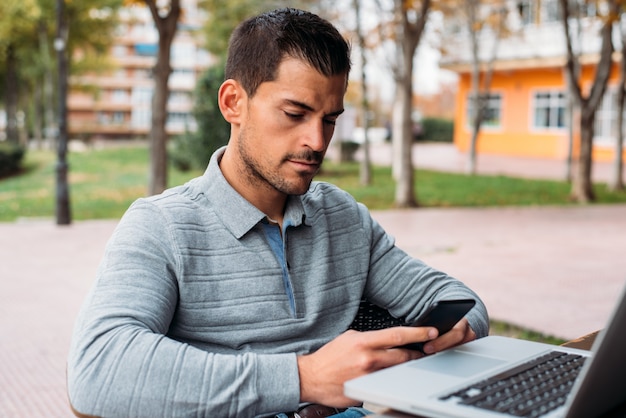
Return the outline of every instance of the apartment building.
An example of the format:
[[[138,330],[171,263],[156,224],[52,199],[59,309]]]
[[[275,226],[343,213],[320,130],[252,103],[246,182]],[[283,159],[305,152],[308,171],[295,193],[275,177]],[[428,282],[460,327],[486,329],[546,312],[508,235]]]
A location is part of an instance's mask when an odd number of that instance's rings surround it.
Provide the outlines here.
[[[151,120],[151,106],[154,84],[151,72],[155,64],[158,45],[158,33],[149,10],[143,6],[124,7],[120,12],[121,23],[116,31],[111,53],[114,69],[103,74],[82,76],[72,80],[72,86],[68,99],[68,124],[70,137],[82,139],[119,138],[129,139],[147,136],[150,130]],[[170,93],[166,128],[169,134],[179,134],[196,127],[192,113],[193,105],[193,93],[199,76],[213,62],[210,54],[201,48],[201,39],[197,32],[201,27],[206,12],[198,9],[196,0],[182,0],[183,13],[171,51],[171,64],[173,71],[169,80]]]
[[[508,22],[511,33],[500,41],[497,51],[486,119],[483,123],[477,146],[479,152],[484,153],[557,159],[564,159],[569,151],[569,115],[567,110],[568,90],[563,68],[566,61],[566,45],[563,28],[559,15],[557,0],[512,0],[507,2],[509,11]],[[445,59],[444,67],[453,70],[459,75],[457,100],[454,119],[455,127],[454,141],[459,150],[466,151],[469,147],[471,132],[471,118],[473,114],[471,95],[471,62],[470,49],[467,43],[468,36],[461,31],[459,38],[466,41],[450,49],[451,53]],[[619,62],[620,57],[616,55],[604,100],[596,115],[593,159],[600,161],[609,161],[613,159],[617,136],[616,123],[618,116],[616,100]],[[584,88],[588,88],[594,76],[601,40],[598,34],[601,22],[595,18],[595,7],[601,7],[603,2],[589,2],[582,18],[580,51],[581,71],[581,81]],[[494,41],[493,34],[483,33],[480,40],[483,64],[488,60]],[[578,125],[573,123],[574,146],[573,153],[577,153],[579,138]],[[619,34],[615,27],[615,46],[619,48]]]

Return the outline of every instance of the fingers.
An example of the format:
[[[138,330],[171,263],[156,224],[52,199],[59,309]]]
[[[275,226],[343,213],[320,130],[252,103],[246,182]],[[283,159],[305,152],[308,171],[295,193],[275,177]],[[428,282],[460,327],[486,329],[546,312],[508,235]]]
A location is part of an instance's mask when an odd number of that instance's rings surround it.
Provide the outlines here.
[[[436,328],[432,327],[404,327],[392,327],[379,330],[363,332],[361,337],[363,344],[366,344],[373,349],[389,349],[399,347],[410,343],[430,341],[438,337],[438,332]]]
[[[468,320],[464,318],[456,324],[451,330],[440,337],[425,344],[423,350],[425,354],[432,354],[457,345],[471,341],[476,339],[476,335],[469,325]]]
[[[355,401],[344,398],[343,391],[344,381],[378,370],[421,357],[421,353],[405,349],[395,348],[401,345],[417,341],[424,341],[437,337],[437,329],[428,327],[419,328],[413,327],[396,327],[382,330],[362,332],[354,331],[347,331],[323,346],[315,352],[297,357],[300,385],[301,401],[321,403],[326,405],[347,406]]]

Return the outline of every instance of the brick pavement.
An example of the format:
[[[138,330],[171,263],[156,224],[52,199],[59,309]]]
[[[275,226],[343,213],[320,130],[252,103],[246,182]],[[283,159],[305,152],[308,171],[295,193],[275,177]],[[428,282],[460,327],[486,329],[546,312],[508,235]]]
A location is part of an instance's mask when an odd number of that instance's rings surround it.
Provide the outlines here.
[[[74,318],[93,278],[106,241],[117,223],[110,221],[79,222],[67,227],[57,227],[50,221],[40,220],[0,225],[0,340],[0,418],[64,418],[73,416],[68,407],[65,389],[65,364]]]
[[[462,280],[478,292],[485,302],[492,317],[555,336],[572,339],[602,327],[609,315],[613,305],[626,281],[626,205],[602,205],[596,206],[501,208],[477,209],[428,209],[376,212],[375,217],[397,240],[398,245],[414,256]]]
[[[626,205],[561,208],[440,209],[374,212],[375,216],[409,253],[459,277],[478,291],[485,300],[493,317],[567,338],[577,337],[602,325],[626,275]],[[67,403],[65,388],[65,363],[74,319],[92,281],[106,242],[116,225],[115,221],[77,222],[67,227],[56,227],[51,220],[31,220],[14,223],[0,223],[0,381],[0,418],[64,418],[72,416]],[[444,164],[443,159],[455,157],[449,148],[434,147],[429,149],[420,148],[420,157],[431,165]],[[499,164],[504,168],[517,166],[502,159]],[[483,169],[501,170],[483,161]]]

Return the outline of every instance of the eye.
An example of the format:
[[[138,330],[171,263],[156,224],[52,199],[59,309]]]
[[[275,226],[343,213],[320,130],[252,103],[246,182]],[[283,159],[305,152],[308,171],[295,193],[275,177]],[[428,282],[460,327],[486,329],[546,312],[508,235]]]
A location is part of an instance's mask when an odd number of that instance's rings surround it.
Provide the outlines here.
[[[302,119],[304,115],[302,114],[288,113],[290,112],[284,111],[284,114],[289,118],[294,120],[298,120]]]
[[[336,119],[324,119],[324,123],[331,126],[335,126],[336,124]]]

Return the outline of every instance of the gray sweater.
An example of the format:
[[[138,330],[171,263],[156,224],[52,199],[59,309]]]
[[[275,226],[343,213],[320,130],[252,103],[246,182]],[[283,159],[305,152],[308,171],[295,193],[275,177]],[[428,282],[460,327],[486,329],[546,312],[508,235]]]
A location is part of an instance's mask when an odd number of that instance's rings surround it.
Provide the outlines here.
[[[299,383],[296,354],[311,353],[349,328],[363,295],[397,315],[413,320],[436,299],[474,297],[479,303],[467,316],[474,331],[481,337],[488,333],[487,311],[476,295],[459,281],[412,258],[394,245],[394,241],[372,218],[367,209],[348,194],[327,183],[314,182],[305,195],[288,197],[285,215],[282,248],[271,247],[265,215],[240,196],[226,181],[217,164],[223,150],[214,154],[204,175],[160,195],[137,200],[122,218],[107,246],[93,287],[84,304],[76,324],[68,362],[68,390],[73,407],[82,413],[106,417],[250,417],[296,409],[299,402]]]

